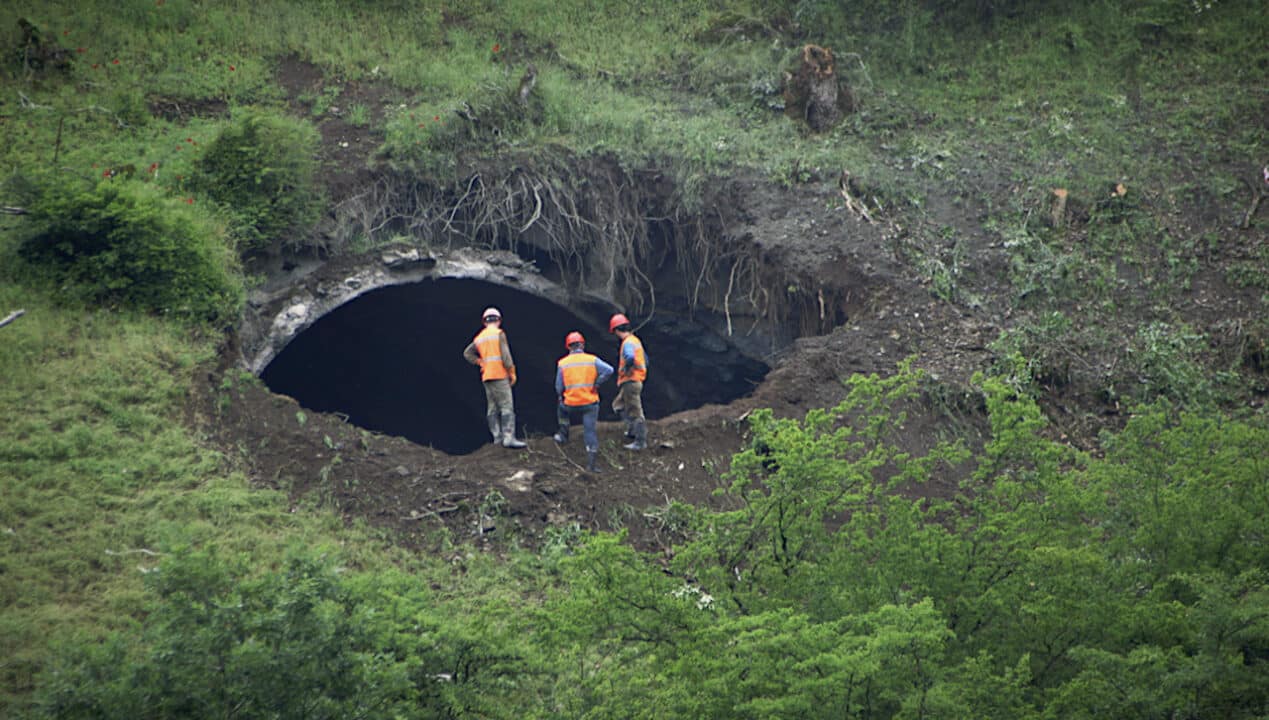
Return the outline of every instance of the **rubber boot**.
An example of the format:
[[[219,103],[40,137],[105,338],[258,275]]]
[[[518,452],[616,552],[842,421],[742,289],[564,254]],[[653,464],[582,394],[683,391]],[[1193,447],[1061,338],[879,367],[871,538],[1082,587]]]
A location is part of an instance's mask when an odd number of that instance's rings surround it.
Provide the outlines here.
[[[635,436],[633,428],[633,422],[626,413],[624,409],[617,412],[618,416],[624,424],[625,428],[624,434],[627,439],[634,439]]]
[[[629,450],[642,450],[646,448],[646,421],[634,421],[634,441],[623,446]]]
[[[515,417],[513,413],[504,413],[502,416],[502,423],[503,437],[502,444],[504,448],[520,449],[526,447],[526,443],[515,438]]]
[[[487,424],[492,437],[492,442],[495,444],[501,444],[503,440],[503,435],[501,427],[500,419],[498,415],[487,415]]]
[[[597,465],[597,451],[589,450],[587,452],[587,462],[586,471],[593,473],[598,473],[600,472]]]

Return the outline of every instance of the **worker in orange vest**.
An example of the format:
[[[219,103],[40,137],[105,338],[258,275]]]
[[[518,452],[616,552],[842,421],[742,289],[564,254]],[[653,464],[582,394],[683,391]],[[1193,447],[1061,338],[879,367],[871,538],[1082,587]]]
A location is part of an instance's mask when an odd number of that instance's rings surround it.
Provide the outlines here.
[[[622,313],[612,315],[609,325],[610,332],[618,336],[621,343],[617,373],[618,394],[611,407],[626,422],[626,436],[633,441],[623,447],[632,450],[646,449],[646,422],[642,405],[641,394],[647,375],[647,356],[641,341],[633,333],[629,319]]]
[[[613,373],[613,367],[596,356],[585,352],[585,340],[580,332],[574,331],[566,335],[565,343],[569,353],[558,361],[555,387],[559,401],[557,408],[558,432],[553,436],[556,442],[562,444],[567,443],[571,417],[580,412],[583,423],[583,437],[588,459],[587,470],[591,472],[599,472],[597,465],[598,444],[597,423],[599,404],[598,386],[607,380]]]
[[[494,442],[508,448],[524,448],[527,444],[515,438],[515,416],[512,391],[517,379],[516,371],[505,332],[500,328],[502,316],[497,308],[489,307],[482,314],[484,327],[464,350],[463,355],[468,362],[479,366],[486,398],[486,415],[488,427]]]

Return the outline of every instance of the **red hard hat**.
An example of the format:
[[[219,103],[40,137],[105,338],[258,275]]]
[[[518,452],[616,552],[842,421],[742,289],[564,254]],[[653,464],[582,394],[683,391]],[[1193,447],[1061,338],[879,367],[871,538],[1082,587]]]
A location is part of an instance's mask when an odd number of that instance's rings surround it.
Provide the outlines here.
[[[501,320],[501,314],[499,310],[495,307],[489,307],[484,310],[482,314],[482,321],[487,319],[491,317]]]
[[[584,344],[585,340],[583,336],[580,332],[574,331],[567,334],[565,342],[566,348],[571,349],[572,345],[577,343]]]
[[[623,325],[629,325],[631,321],[623,314],[619,313],[613,315],[610,320],[609,327],[610,333],[613,333],[619,327]]]

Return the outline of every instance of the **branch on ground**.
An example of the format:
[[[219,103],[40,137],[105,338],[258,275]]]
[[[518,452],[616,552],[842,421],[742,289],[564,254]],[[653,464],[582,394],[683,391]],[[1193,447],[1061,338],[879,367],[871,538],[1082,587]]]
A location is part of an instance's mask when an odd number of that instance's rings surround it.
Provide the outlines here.
[[[7,325],[24,315],[26,311],[23,309],[19,309],[19,310],[12,312],[1,320],[0,318],[0,327]]]

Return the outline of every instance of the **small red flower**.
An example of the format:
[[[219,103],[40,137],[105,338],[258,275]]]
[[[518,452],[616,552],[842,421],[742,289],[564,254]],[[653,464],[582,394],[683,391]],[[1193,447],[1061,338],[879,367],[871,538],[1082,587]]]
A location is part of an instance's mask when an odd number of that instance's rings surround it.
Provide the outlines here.
[[[233,72],[236,71],[236,67],[233,65],[229,65],[229,71]]]
[[[121,64],[120,63],[120,59],[116,58],[112,60],[112,64],[117,65]]]
[[[194,141],[192,137],[187,137],[186,140],[186,142],[193,144],[195,142]]]
[[[192,197],[187,197],[185,201],[186,203],[190,205],[194,204],[194,198]]]
[[[70,34],[70,30],[64,30],[62,34],[64,35],[62,36],[67,36]]]
[[[435,115],[433,119],[435,122],[439,122],[440,121],[440,117],[439,115]]]
[[[492,52],[494,53],[498,53],[499,52],[501,48],[500,43],[495,43],[492,48]]]
[[[153,174],[153,173],[157,172],[159,165],[157,162],[151,164],[149,168],[149,172]]]
[[[103,171],[102,176],[104,178],[108,178],[112,176],[113,174],[111,170],[112,169],[107,168],[107,169]]]

